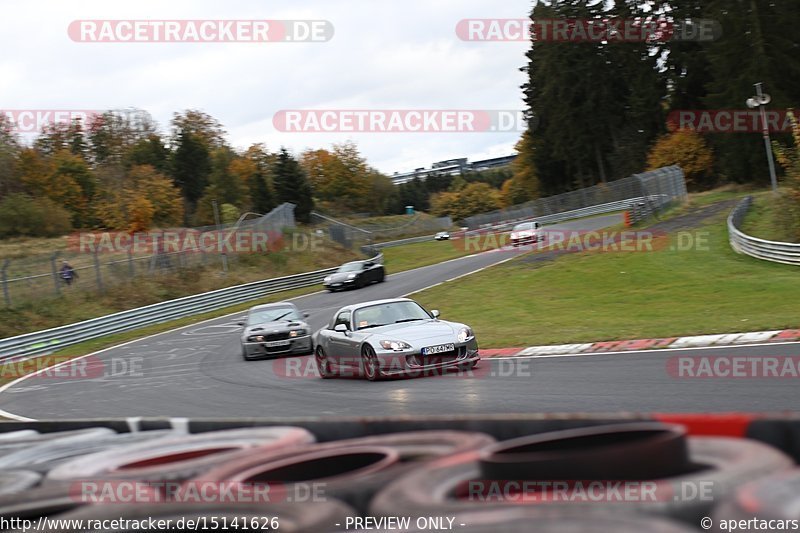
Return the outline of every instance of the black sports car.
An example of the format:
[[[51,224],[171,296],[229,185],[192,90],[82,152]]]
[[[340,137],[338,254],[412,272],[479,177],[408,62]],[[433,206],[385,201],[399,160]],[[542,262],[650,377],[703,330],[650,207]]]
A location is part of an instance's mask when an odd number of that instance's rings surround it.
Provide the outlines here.
[[[337,272],[325,278],[323,284],[327,290],[332,291],[350,288],[360,288],[371,283],[384,281],[385,275],[385,271],[383,265],[369,260],[363,261],[355,261],[344,264],[338,268]]]

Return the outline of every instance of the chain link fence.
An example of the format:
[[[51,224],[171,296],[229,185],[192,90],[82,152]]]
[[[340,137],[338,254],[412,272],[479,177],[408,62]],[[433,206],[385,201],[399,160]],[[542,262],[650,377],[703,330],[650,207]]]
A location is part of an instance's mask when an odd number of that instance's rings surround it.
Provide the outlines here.
[[[4,305],[10,307],[23,302],[40,300],[60,295],[66,291],[102,291],[108,287],[132,280],[137,277],[170,274],[182,270],[212,267],[225,271],[235,268],[238,256],[236,243],[225,241],[245,232],[261,234],[267,247],[268,240],[282,234],[285,229],[295,227],[294,204],[284,203],[266,215],[246,214],[237,222],[215,226],[152,231],[148,233],[144,253],[137,253],[134,246],[118,246],[122,241],[111,242],[123,233],[83,233],[64,239],[70,243],[61,249],[19,258],[0,258],[0,283]],[[164,242],[167,235],[176,236],[180,239],[190,237],[194,243],[213,242],[215,251],[202,246],[188,246],[188,239],[177,243]],[[62,276],[61,270],[65,263],[74,271],[75,277],[69,284]],[[104,237],[113,239],[104,245]],[[257,217],[247,219],[248,215]]]
[[[605,204],[614,204],[618,202],[637,199],[647,203],[651,212],[655,213],[676,201],[686,200],[687,192],[683,173],[679,166],[670,166],[621,179],[616,181],[595,185],[590,187],[532,201],[507,208],[465,218],[464,225],[470,230],[478,229],[500,224],[543,217],[569,211],[574,211]]]
[[[453,225],[453,221],[448,217],[434,218],[420,214],[408,215],[408,220],[398,224],[392,225],[363,221],[357,225],[348,223],[323,214],[318,212],[311,212],[311,222],[317,232],[321,232],[337,243],[349,249],[364,249],[374,244],[409,237],[429,236],[437,232],[450,229]]]

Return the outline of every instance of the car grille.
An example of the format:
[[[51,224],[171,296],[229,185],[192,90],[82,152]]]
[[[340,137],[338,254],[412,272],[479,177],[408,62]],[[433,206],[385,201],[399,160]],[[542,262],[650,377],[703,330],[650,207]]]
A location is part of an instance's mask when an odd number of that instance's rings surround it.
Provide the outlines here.
[[[288,331],[286,332],[276,333],[264,335],[265,341],[270,341],[285,340],[291,338],[289,337],[289,333]]]

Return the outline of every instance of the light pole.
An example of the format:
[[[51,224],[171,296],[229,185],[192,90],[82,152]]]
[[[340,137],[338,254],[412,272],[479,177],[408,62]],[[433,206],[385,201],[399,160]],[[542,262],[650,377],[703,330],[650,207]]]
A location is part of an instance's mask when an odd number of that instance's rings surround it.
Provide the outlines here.
[[[762,126],[762,132],[769,166],[770,176],[773,193],[777,194],[777,180],[774,165],[765,106],[769,103],[771,99],[769,95],[762,92],[762,81],[753,85],[756,87],[756,95],[747,99],[746,104],[750,109],[759,108]]]

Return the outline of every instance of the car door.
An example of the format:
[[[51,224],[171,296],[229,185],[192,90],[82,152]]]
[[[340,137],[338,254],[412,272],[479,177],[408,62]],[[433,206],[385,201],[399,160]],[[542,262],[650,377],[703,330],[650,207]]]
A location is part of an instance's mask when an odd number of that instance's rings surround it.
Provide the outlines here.
[[[362,273],[361,273],[363,284],[367,284],[374,281],[374,274],[373,263],[369,262],[365,262],[362,266]]]
[[[360,355],[354,353],[352,338],[351,311],[347,310],[338,313],[331,327],[326,333],[328,340],[329,347],[327,357],[335,364],[339,365],[352,364],[354,355]],[[344,325],[349,329],[347,334],[335,331],[334,328],[340,324]]]

